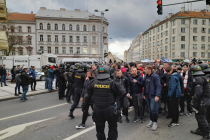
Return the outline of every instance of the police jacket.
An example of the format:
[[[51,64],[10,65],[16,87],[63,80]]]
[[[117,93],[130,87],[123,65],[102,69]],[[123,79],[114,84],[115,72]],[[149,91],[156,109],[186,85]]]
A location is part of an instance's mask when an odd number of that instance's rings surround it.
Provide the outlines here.
[[[74,87],[77,88],[83,88],[83,87],[85,80],[86,76],[85,72],[79,72],[77,71],[74,76]]]
[[[59,81],[65,82],[65,80],[64,76],[65,70],[62,68],[58,68],[57,73],[57,74]]]
[[[82,107],[83,108],[88,105],[91,98],[92,96],[93,98],[94,105],[101,109],[106,108],[110,106],[114,106],[115,102],[115,100],[114,96],[120,96],[122,94],[121,91],[119,84],[115,82],[110,78],[109,78],[101,80],[95,79],[94,79],[91,83],[88,89],[88,91],[84,98],[83,104]]]
[[[115,82],[118,82],[121,87],[122,85],[125,89],[126,91],[127,92],[122,95],[123,96],[128,94],[126,93],[130,93],[130,82],[128,78],[122,75],[123,76],[119,77],[117,76],[115,80]]]

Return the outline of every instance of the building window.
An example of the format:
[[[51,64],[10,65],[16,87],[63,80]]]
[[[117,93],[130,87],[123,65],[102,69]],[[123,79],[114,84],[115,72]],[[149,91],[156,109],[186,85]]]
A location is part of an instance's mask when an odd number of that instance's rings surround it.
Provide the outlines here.
[[[165,46],[165,51],[167,51],[167,46]]]
[[[14,26],[11,26],[10,28],[12,33],[16,32],[15,31],[15,30]]]
[[[22,31],[22,27],[20,25],[18,28],[18,32],[21,33]]]
[[[168,23],[166,23],[166,28],[168,28]]]
[[[201,41],[205,41],[205,36],[201,36]]]
[[[163,24],[161,27],[161,30],[163,30]]]
[[[40,52],[41,50],[43,54],[44,50],[43,46],[40,46]]]
[[[168,35],[168,31],[165,31],[165,35],[167,36]]]
[[[150,36],[150,40],[151,42],[151,38]]]
[[[210,53],[208,51],[208,58],[210,58]]]
[[[176,33],[176,29],[174,28],[172,32],[174,35]]]
[[[15,56],[15,50],[12,50],[12,56]]]
[[[202,50],[205,50],[205,44],[202,44],[201,47]]]
[[[160,44],[158,40],[157,44],[159,47]],[[145,45],[145,47],[146,47],[146,46]]]
[[[185,57],[185,52],[181,52],[181,57]]]
[[[51,30],[51,26],[48,22],[47,26],[47,30]]]
[[[80,31],[80,29],[79,25],[76,25],[76,31]]]
[[[55,42],[58,42],[58,35],[55,35]]]
[[[198,21],[197,19],[194,19],[193,22],[194,25],[197,25]]]
[[[51,47],[48,47],[48,53],[51,53]]]
[[[181,24],[185,24],[185,19],[181,19]]]
[[[28,27],[28,33],[31,33],[31,27]]]
[[[31,38],[28,38],[28,45],[31,45]]]
[[[161,37],[163,37],[163,33],[161,33]]]
[[[157,56],[157,59],[159,59],[159,53]]]
[[[193,57],[197,57],[197,52],[193,52]]]
[[[175,19],[173,22],[173,26],[177,25],[176,24]]]
[[[165,59],[167,59],[167,55],[169,54],[165,53]]]
[[[58,24],[55,24],[55,30],[58,30]]]
[[[92,48],[92,54],[96,54],[96,48]]]
[[[172,42],[175,42],[175,37],[172,37]]]
[[[196,33],[197,33],[197,28],[193,28],[193,32]]]
[[[193,44],[193,49],[197,49],[197,44]]]
[[[47,35],[47,41],[50,42],[51,42],[51,35]]]
[[[40,35],[40,41],[43,41],[43,35]]]
[[[193,41],[197,41],[197,36],[193,36]]]
[[[41,31],[43,28],[43,24],[41,22],[40,25],[39,24]]]
[[[69,30],[72,31],[73,29],[72,25],[70,23],[69,28]]]
[[[205,58],[205,52],[201,52],[201,57],[204,58]]]
[[[150,34],[151,36],[151,32],[150,30]]]
[[[62,54],[66,54],[66,47],[62,47]]]
[[[59,50],[58,47],[55,47],[55,54],[59,54]]]
[[[173,59],[175,56],[175,52],[173,52],[172,55]]]
[[[76,36],[76,41],[79,42],[80,42],[80,36]]]
[[[155,29],[153,29],[153,35],[155,33]]]
[[[210,34],[210,28],[208,31],[208,34]]]
[[[62,35],[62,42],[65,42],[65,35]]]
[[[181,44],[181,49],[185,49],[185,44]]]
[[[96,31],[95,25],[92,26],[92,31]]]
[[[184,33],[185,33],[185,28],[181,28],[181,32]]]
[[[73,42],[73,36],[69,36],[69,42]]]
[[[163,44],[163,40],[161,40],[161,46]]]
[[[77,47],[77,49],[76,54],[80,54],[80,47]]]
[[[202,20],[202,25],[206,25],[206,20]]]
[[[94,35],[92,38],[92,42],[95,43],[96,43],[96,37]]]
[[[6,31],[6,26],[4,24],[3,29],[3,31]]]
[[[208,50],[210,50],[210,45],[208,43]]]
[[[150,46],[151,48],[151,43],[149,44]]]
[[[65,24],[62,24],[62,30],[65,30]]]
[[[83,31],[87,31],[87,26],[85,24],[83,27]]]
[[[202,28],[201,30],[203,34],[204,33],[206,32],[206,28]]]
[[[175,50],[175,45],[176,44],[172,45],[172,50]]]
[[[185,36],[181,36],[181,41],[185,41]]]
[[[84,42],[87,43],[87,36],[84,36]]]
[[[87,48],[85,46],[83,49],[83,54],[87,54]]]
[[[155,36],[153,36],[153,40],[155,40]]]
[[[155,42],[153,42],[153,48],[155,46]]]
[[[157,52],[159,52],[159,48],[157,48]]]
[[[157,38],[159,39],[159,33]]]
[[[28,50],[28,55],[32,55],[31,50]]]
[[[18,51],[19,55],[23,55],[23,50],[22,49]]]
[[[165,41],[165,43],[168,43],[168,38],[166,38]]]
[[[73,54],[73,47],[69,47],[69,53],[72,54]]]
[[[208,42],[210,42],[210,35],[208,38]]]

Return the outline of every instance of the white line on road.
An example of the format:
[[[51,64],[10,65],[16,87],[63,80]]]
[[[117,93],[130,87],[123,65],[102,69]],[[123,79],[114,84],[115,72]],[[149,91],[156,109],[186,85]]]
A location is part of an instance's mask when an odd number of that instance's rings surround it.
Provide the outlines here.
[[[0,121],[9,119],[21,116],[33,113],[45,110],[58,107],[61,106],[66,105],[69,103],[64,103],[62,104],[61,104],[49,107],[36,110],[24,113],[12,116],[3,118],[0,119]]]
[[[63,139],[64,140],[71,140],[85,133],[94,129],[95,129],[95,125],[93,126],[88,128],[73,135],[67,138]],[[134,109],[132,109],[127,112],[130,112]]]

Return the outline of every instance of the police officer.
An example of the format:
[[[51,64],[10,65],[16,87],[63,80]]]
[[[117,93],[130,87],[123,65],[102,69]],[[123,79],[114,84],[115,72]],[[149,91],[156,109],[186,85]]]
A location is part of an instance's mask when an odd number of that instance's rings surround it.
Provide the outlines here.
[[[74,89],[74,102],[72,106],[71,107],[69,115],[70,118],[74,119],[73,112],[77,106],[80,100],[81,94],[82,94],[83,86],[85,81],[86,75],[85,71],[86,67],[86,64],[82,63],[84,64],[80,64],[78,63],[77,62],[76,67],[79,68],[75,74],[74,75],[74,85],[73,83]]]
[[[105,122],[107,121],[109,125],[108,139],[106,140],[116,140],[118,136],[117,125],[117,117],[115,113],[115,111],[116,107],[114,106],[115,102],[114,95],[116,96],[120,96],[122,92],[119,90],[121,90],[119,86],[110,78],[110,68],[107,66],[103,66],[99,68],[97,77],[91,82],[89,90],[88,88],[88,93],[85,95],[82,107],[83,111],[87,105],[88,106],[90,100],[93,95],[94,109],[93,116],[93,120],[96,124],[96,127],[97,135],[98,140],[105,140],[106,138],[105,133],[104,135]]]
[[[65,71],[64,67],[66,66],[62,63],[61,62],[59,69],[58,67],[57,73],[59,85],[58,84],[59,90],[58,92],[59,96],[59,100],[63,100],[64,99],[64,95],[66,87],[66,84],[64,76]]]
[[[196,109],[199,112],[196,112],[195,116],[198,123],[198,129],[194,131],[190,131],[192,132],[190,133],[197,134],[204,136],[202,140],[210,140],[209,132],[210,130],[209,125],[206,119],[206,116],[207,110],[210,105],[210,80],[208,76],[201,76],[204,75],[200,66],[198,65],[193,65],[190,70],[193,76],[194,76],[193,80],[194,94],[192,103],[192,107]],[[203,64],[201,65],[204,71],[208,69],[208,67],[204,66],[206,64]]]

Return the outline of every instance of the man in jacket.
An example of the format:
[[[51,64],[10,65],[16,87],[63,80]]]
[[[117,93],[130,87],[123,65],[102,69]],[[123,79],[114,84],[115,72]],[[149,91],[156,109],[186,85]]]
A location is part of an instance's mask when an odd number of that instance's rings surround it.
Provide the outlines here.
[[[128,114],[128,99],[127,94],[129,97],[130,89],[130,84],[128,78],[127,79],[124,75],[123,77],[121,70],[118,69],[116,72],[117,76],[115,80],[115,82],[120,83],[118,84],[122,87],[120,88],[125,92],[119,97],[117,97],[117,110],[121,112],[121,104],[123,107],[123,116],[124,114],[126,118],[126,122],[129,123]],[[122,118],[120,114],[119,121],[121,124],[122,122]]]
[[[135,113],[135,117],[133,121],[134,123],[138,121],[140,121],[142,123],[144,122],[143,117],[143,95],[142,91],[143,85],[143,77],[141,75],[137,74],[137,68],[133,68],[132,71],[132,76],[130,78],[130,84],[131,94],[132,95],[128,94],[128,98],[129,96],[131,100],[132,99],[134,107]]]
[[[19,94],[23,94],[20,92],[20,83],[16,80],[15,92],[15,96],[19,96],[18,95]],[[23,69],[24,63],[21,68],[20,65],[17,65],[17,69],[16,67],[14,71],[15,75],[15,80],[16,78],[16,76],[20,74],[20,73]],[[17,88],[18,90],[18,94],[17,93]]]
[[[96,65],[92,65],[92,73],[95,78],[98,74],[98,68],[97,70]]]
[[[49,92],[53,91],[53,86],[52,88],[54,78],[55,70],[55,69],[52,65],[48,71],[48,75],[49,73],[48,78],[48,90]]]
[[[148,107],[149,107],[150,117],[150,121],[148,125],[147,126],[149,129],[151,126],[153,131],[157,130],[158,110],[159,112],[159,99],[161,92],[161,87],[160,80],[159,76],[153,73],[152,70],[152,66],[149,65],[145,67],[145,71],[146,75],[144,78],[144,98],[146,99]]]
[[[32,66],[30,71],[29,74],[30,75],[31,75],[33,79],[32,78],[31,85],[31,91],[38,91],[34,88],[36,88],[36,77],[35,70],[35,66]]]
[[[14,82],[15,76],[15,70],[16,66],[12,66],[14,67],[11,69],[11,72],[12,76],[11,83]]]
[[[45,89],[48,89],[48,83],[49,71],[49,67],[47,65],[45,71],[44,69],[45,82]]]
[[[3,83],[2,85],[3,82],[5,86],[9,86],[6,84],[6,78],[7,74],[6,69],[6,65],[4,64],[2,68],[0,68],[1,82],[1,87],[3,87]]]
[[[25,101],[29,99],[26,98],[26,94],[28,91],[29,86],[30,82],[30,78],[32,78],[32,76],[29,77],[28,73],[27,75],[28,69],[26,68],[25,67],[21,74],[21,83],[23,91],[22,95],[20,99],[20,100],[24,102]]]

